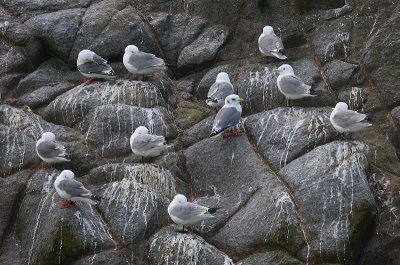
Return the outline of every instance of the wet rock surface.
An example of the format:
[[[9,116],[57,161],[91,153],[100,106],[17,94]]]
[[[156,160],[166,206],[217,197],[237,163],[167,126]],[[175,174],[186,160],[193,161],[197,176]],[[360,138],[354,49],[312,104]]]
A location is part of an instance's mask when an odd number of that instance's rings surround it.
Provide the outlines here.
[[[400,101],[397,87],[399,72],[399,3],[395,1],[288,1],[201,0],[197,1],[151,1],[102,0],[46,1],[0,0],[0,128],[0,264],[11,265],[34,264],[137,264],[141,265],[260,264],[398,264],[400,235],[399,208]],[[206,94],[220,71],[228,72],[236,94],[244,98],[242,120],[237,129],[243,136],[223,139],[219,136],[208,139],[216,112],[205,104]],[[186,234],[178,233],[167,213],[167,207],[176,193],[181,193],[198,204],[221,208],[215,214],[215,218],[192,225]],[[163,73],[135,80],[122,65],[124,47],[133,43],[146,52],[151,52],[175,65]],[[53,181],[64,168],[74,171],[76,178],[103,200],[91,207],[83,202],[65,210],[59,207],[63,201],[55,192]],[[330,111],[338,101],[345,101],[350,108],[367,114],[374,126],[341,139],[329,122]],[[313,88],[317,97],[296,100],[291,108],[277,88],[273,69],[284,63],[292,65],[296,75]],[[87,86],[82,85],[87,79],[76,70],[76,55],[84,48],[91,49],[109,61],[118,76],[114,81],[99,80]],[[146,125],[151,132],[166,137],[169,147],[161,156],[144,161],[130,151],[129,138],[138,125]],[[71,162],[54,165],[46,171],[35,150],[35,143],[46,130],[54,132],[58,141],[67,148]],[[283,41],[288,57],[286,61],[263,57],[258,51],[257,40],[265,25],[272,25]]]

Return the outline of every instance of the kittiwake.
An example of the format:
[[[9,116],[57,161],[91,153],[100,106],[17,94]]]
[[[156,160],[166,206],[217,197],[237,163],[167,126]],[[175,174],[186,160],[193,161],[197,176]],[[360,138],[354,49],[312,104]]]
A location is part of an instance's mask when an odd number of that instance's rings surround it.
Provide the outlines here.
[[[79,52],[77,60],[77,68],[82,75],[92,78],[86,82],[85,82],[83,86],[86,86],[94,82],[97,78],[104,79],[115,79],[116,76],[111,66],[107,62],[107,61],[92,51],[85,49]]]
[[[182,226],[182,232],[185,232],[185,225],[192,225],[204,220],[206,220],[215,217],[211,214],[214,214],[218,208],[210,208],[193,203],[187,201],[187,197],[181,194],[177,194],[169,205],[168,208],[168,213],[171,219],[177,224]]]
[[[275,35],[273,28],[270,26],[266,26],[263,28],[263,32],[258,39],[259,49],[262,54],[266,56],[275,57],[282,60],[287,59],[287,58],[283,52],[284,48],[281,38]]]
[[[241,99],[237,94],[233,94],[226,97],[224,106],[219,110],[214,120],[212,131],[209,137],[212,137],[221,133],[235,126],[239,123],[241,116],[242,108],[240,104]],[[226,138],[230,136],[240,136],[240,133],[232,133],[230,134],[223,134],[221,137]]]
[[[134,45],[129,45],[125,48],[125,52],[123,58],[123,63],[127,70],[131,73],[138,75],[140,74],[145,75],[151,74],[164,71],[167,69],[167,66],[163,59],[157,57],[153,54],[139,51],[138,47]]]
[[[75,205],[75,201],[80,201],[85,202],[89,204],[97,204],[96,200],[98,201],[101,199],[98,197],[93,195],[90,191],[85,188],[81,182],[74,180],[74,173],[69,170],[63,170],[59,176],[55,179],[54,186],[61,199],[62,198],[68,201],[62,204],[59,208],[68,208],[73,205]]]
[[[68,162],[71,160],[65,157],[67,156],[67,155],[65,147],[56,141],[54,133],[50,132],[46,132],[44,133],[43,133],[41,138],[37,141],[36,146],[36,151],[38,155],[41,159],[42,160],[47,163],[46,168],[47,169],[49,168],[48,164],[59,163],[64,162]]]
[[[366,119],[367,119],[367,114],[361,114],[355,111],[348,109],[348,105],[343,102],[338,102],[330,115],[330,121],[333,126],[338,132],[343,133],[350,133],[358,131],[370,126],[373,124],[368,123]]]
[[[133,153],[142,156],[142,163],[143,161],[143,157],[152,157],[159,156],[163,151],[169,147],[166,143],[164,136],[153,135],[148,133],[148,129],[143,126],[138,126],[130,138],[130,145]]]
[[[220,72],[217,76],[216,78],[216,82],[212,84],[207,95],[207,99],[206,101],[207,105],[211,106],[212,107],[221,107],[224,105],[225,99],[228,95],[234,94],[233,90],[233,86],[230,81],[228,74],[224,72]]]
[[[294,75],[294,71],[292,67],[288,64],[284,64],[277,69],[272,71],[279,73],[277,80],[277,86],[280,91],[288,100],[290,103],[290,100],[294,100],[306,97],[313,97],[318,96],[310,94],[311,86],[305,84],[298,76]]]

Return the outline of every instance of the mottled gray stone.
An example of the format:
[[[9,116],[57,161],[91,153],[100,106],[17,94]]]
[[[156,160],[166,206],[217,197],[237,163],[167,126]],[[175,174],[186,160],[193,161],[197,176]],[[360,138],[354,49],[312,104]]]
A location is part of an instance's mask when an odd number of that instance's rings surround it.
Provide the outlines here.
[[[2,245],[7,227],[10,225],[11,218],[15,213],[18,209],[16,208],[18,207],[17,202],[21,197],[21,193],[27,181],[29,176],[32,172],[30,171],[24,171],[13,175],[6,178],[0,178],[0,193],[2,197],[0,203],[0,246]]]
[[[216,137],[205,139],[185,150],[188,172],[191,177],[191,182],[196,198],[207,197],[202,202],[208,205],[216,205],[222,208],[218,218],[205,221],[200,225],[196,225],[195,229],[200,231],[202,234],[211,235],[221,228],[234,212],[247,202],[250,197],[266,182],[272,178],[269,172],[266,172],[261,160],[254,151],[249,141],[245,136],[229,138],[224,140],[220,136]]]
[[[351,77],[355,74],[359,67],[357,65],[351,64],[340,60],[336,60],[336,59],[331,61],[324,66],[325,71],[331,85],[337,89],[343,86],[348,87],[350,82],[349,81]]]
[[[61,171],[50,170],[48,171],[38,171],[33,175],[32,179],[20,206],[11,236],[8,239],[8,243],[4,249],[4,258],[0,255],[0,264],[35,264],[44,263],[49,264],[66,263],[78,259],[83,253],[88,254],[92,254],[103,249],[114,247],[115,243],[107,230],[98,213],[86,203],[77,202],[76,205],[67,209],[60,209],[59,205],[64,201],[57,195],[53,185],[53,181]],[[14,263],[10,263],[6,260],[14,255]],[[19,248],[15,248],[15,243],[18,243]]]
[[[86,9],[78,8],[76,9],[71,9],[38,15],[26,21],[25,24],[32,32],[33,36],[39,39],[56,54],[61,58],[66,61],[73,45],[79,28],[80,22]]]
[[[225,26],[221,25],[214,25],[208,27],[199,35],[195,41],[185,47],[181,52],[178,59],[178,67],[183,70],[187,70],[195,67],[200,66],[213,60],[215,57],[219,49],[225,42],[227,38],[229,33],[229,29]]]
[[[192,42],[201,32],[207,25],[207,21],[198,16],[188,16],[185,14],[177,14],[173,15],[165,13],[151,13],[151,19],[150,23],[157,34],[158,38],[166,57],[166,61],[170,63],[177,63],[179,54],[183,48]]]
[[[26,94],[31,92],[39,88],[46,86],[55,86],[61,83],[70,83],[77,84],[83,81],[86,78],[77,71],[73,71],[68,68],[60,59],[55,58],[51,58],[40,65],[36,70],[32,72],[19,82],[18,86],[15,92],[14,91],[14,96],[18,96]]]
[[[309,231],[312,235],[310,244],[312,253],[323,260],[333,262],[349,262],[356,264],[366,241],[373,231],[375,211],[374,199],[369,187],[366,174],[369,162],[367,158],[369,150],[365,144],[358,142],[336,141],[316,148],[310,152],[293,161],[279,171],[286,183],[290,186],[299,202],[299,210],[304,219]]]
[[[73,47],[69,56],[69,63],[75,66],[78,53],[83,49],[88,48],[104,58],[109,59],[122,60],[122,56],[127,45],[134,44],[141,50],[147,52],[157,53],[156,45],[150,32],[140,16],[132,6],[127,6],[125,9],[126,3],[122,0],[117,1],[105,1],[94,4],[90,6],[82,20],[82,25],[79,30]]]
[[[83,119],[88,112],[101,105],[122,104],[133,106],[146,107],[167,106],[160,92],[159,88],[150,83],[138,81],[118,80],[116,81],[98,81],[86,87],[78,86],[61,95],[49,104],[44,111],[46,119],[63,125],[72,126]]]
[[[258,253],[246,258],[245,259],[240,261],[237,265],[247,265],[264,264],[285,265],[303,265],[304,263],[292,257],[285,252],[280,250],[276,250],[274,251],[270,251],[263,253]]]
[[[125,245],[138,244],[144,239],[155,232],[160,227],[165,226],[168,222],[167,208],[170,201],[176,193],[176,182],[170,171],[150,164],[112,164],[93,169],[90,173],[90,180],[98,184],[109,180],[109,182],[96,187],[96,191],[104,200],[98,205],[104,216],[121,243]]]
[[[4,38],[8,41],[18,45],[22,45],[31,40],[32,35],[28,29],[25,25],[19,23],[14,17],[9,14],[7,14],[7,12],[4,8],[0,7],[0,11],[2,15],[2,17],[0,20],[0,34],[4,36]]]
[[[126,255],[123,251],[119,250],[106,250],[99,253],[85,257],[71,264],[76,265],[85,265],[89,264],[102,265],[131,265],[134,263],[131,263]]]
[[[31,69],[32,66],[29,64],[29,60],[20,47],[11,45],[7,43],[2,42],[1,44],[0,42],[0,59],[1,57],[0,64],[0,75],[5,75],[3,74],[10,73],[23,72]]]
[[[185,264],[189,265],[202,264],[216,264],[233,265],[232,259],[216,248],[205,241],[205,240],[198,236],[193,234],[185,234],[176,232],[177,227],[173,226],[164,228],[150,238],[150,246],[148,256],[151,265],[159,265],[163,264],[167,265],[178,264]]]
[[[0,176],[4,177],[14,172],[15,171],[22,170],[28,167],[39,163],[39,159],[36,154],[35,149],[35,141],[31,138],[16,129],[0,124]]]
[[[332,108],[299,108],[293,107],[291,108],[280,108],[252,115],[246,118],[245,125],[249,133],[256,143],[261,153],[267,160],[269,164],[274,170],[278,170],[297,158],[318,146],[329,142],[337,136],[337,133],[331,124],[329,118]]]
[[[70,83],[60,83],[60,84],[52,86],[45,86],[38,89],[30,93],[28,93],[24,95],[18,99],[18,104],[30,106],[28,107],[33,108],[49,104],[51,101],[59,95],[69,90],[74,87],[74,84]]]
[[[327,21],[324,23],[320,24],[311,31],[311,41],[316,53],[323,64],[333,59],[337,59],[345,61],[349,58],[351,52],[350,45],[351,37],[353,26],[352,19],[344,17],[339,18],[334,20]]]
[[[285,249],[292,253],[299,251],[306,243],[296,213],[296,207],[289,195],[278,180],[270,174],[262,188],[251,197],[242,208],[238,210],[218,232],[210,240],[213,244],[222,246],[229,251],[230,255],[235,258],[251,253],[254,249],[254,246],[265,247],[272,245]]]
[[[50,11],[54,11],[74,8],[87,6],[90,2],[90,0],[72,0],[68,1],[50,0],[37,1],[21,0],[1,0],[0,3],[9,9],[15,16],[22,15],[22,17],[29,17],[36,13],[45,13]]]
[[[390,107],[394,107],[400,104],[400,96],[399,96],[397,83],[400,72],[399,66],[400,62],[400,42],[399,44],[400,34],[399,28],[400,22],[400,16],[398,11],[393,13],[393,14],[381,28],[374,33],[366,43],[365,52],[363,57],[363,61],[366,65],[369,71],[371,71],[371,75],[379,89],[385,104]]]
[[[208,137],[211,133],[212,128],[215,115],[206,118],[196,124],[190,128],[184,131],[182,137],[183,144],[186,146],[189,146],[202,140]]]
[[[151,134],[163,135],[168,138],[172,138],[176,136],[176,131],[174,127],[170,125],[171,118],[167,110],[161,107],[157,108],[144,108],[122,104],[114,104],[112,105],[105,105],[99,106],[90,111],[86,117],[79,123],[74,126],[82,132],[85,136],[85,140],[96,145],[101,151],[101,156],[110,158],[121,157],[132,152],[129,142],[130,137],[134,131],[139,126],[146,126]]]

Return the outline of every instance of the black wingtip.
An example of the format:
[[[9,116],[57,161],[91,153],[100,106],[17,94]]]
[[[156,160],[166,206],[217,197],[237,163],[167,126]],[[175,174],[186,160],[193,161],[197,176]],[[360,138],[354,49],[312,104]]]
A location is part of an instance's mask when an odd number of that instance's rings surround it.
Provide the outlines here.
[[[215,212],[219,209],[221,209],[221,207],[217,207],[213,208],[209,208],[208,210],[208,213],[212,214],[217,213]]]
[[[91,195],[91,199],[98,200],[96,201],[101,201],[103,198],[99,196],[93,195]]]
[[[209,136],[208,138],[210,138],[218,134],[217,132],[212,132]]]
[[[166,66],[170,68],[178,68],[176,64],[173,64],[165,63],[165,67]]]

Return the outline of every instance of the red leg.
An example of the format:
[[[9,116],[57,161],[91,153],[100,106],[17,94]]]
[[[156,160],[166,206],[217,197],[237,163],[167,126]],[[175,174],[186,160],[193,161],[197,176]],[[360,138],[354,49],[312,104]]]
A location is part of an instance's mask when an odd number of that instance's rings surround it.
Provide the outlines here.
[[[241,133],[237,132],[236,132],[232,133],[233,138],[234,137],[238,137],[241,136]]]
[[[47,170],[50,168],[50,165],[47,163],[44,164],[44,169]]]
[[[94,78],[92,78],[88,80],[83,84],[83,87],[87,86],[96,81],[96,79]]]
[[[70,200],[60,205],[60,208],[63,209],[68,208],[75,205],[75,202]]]

